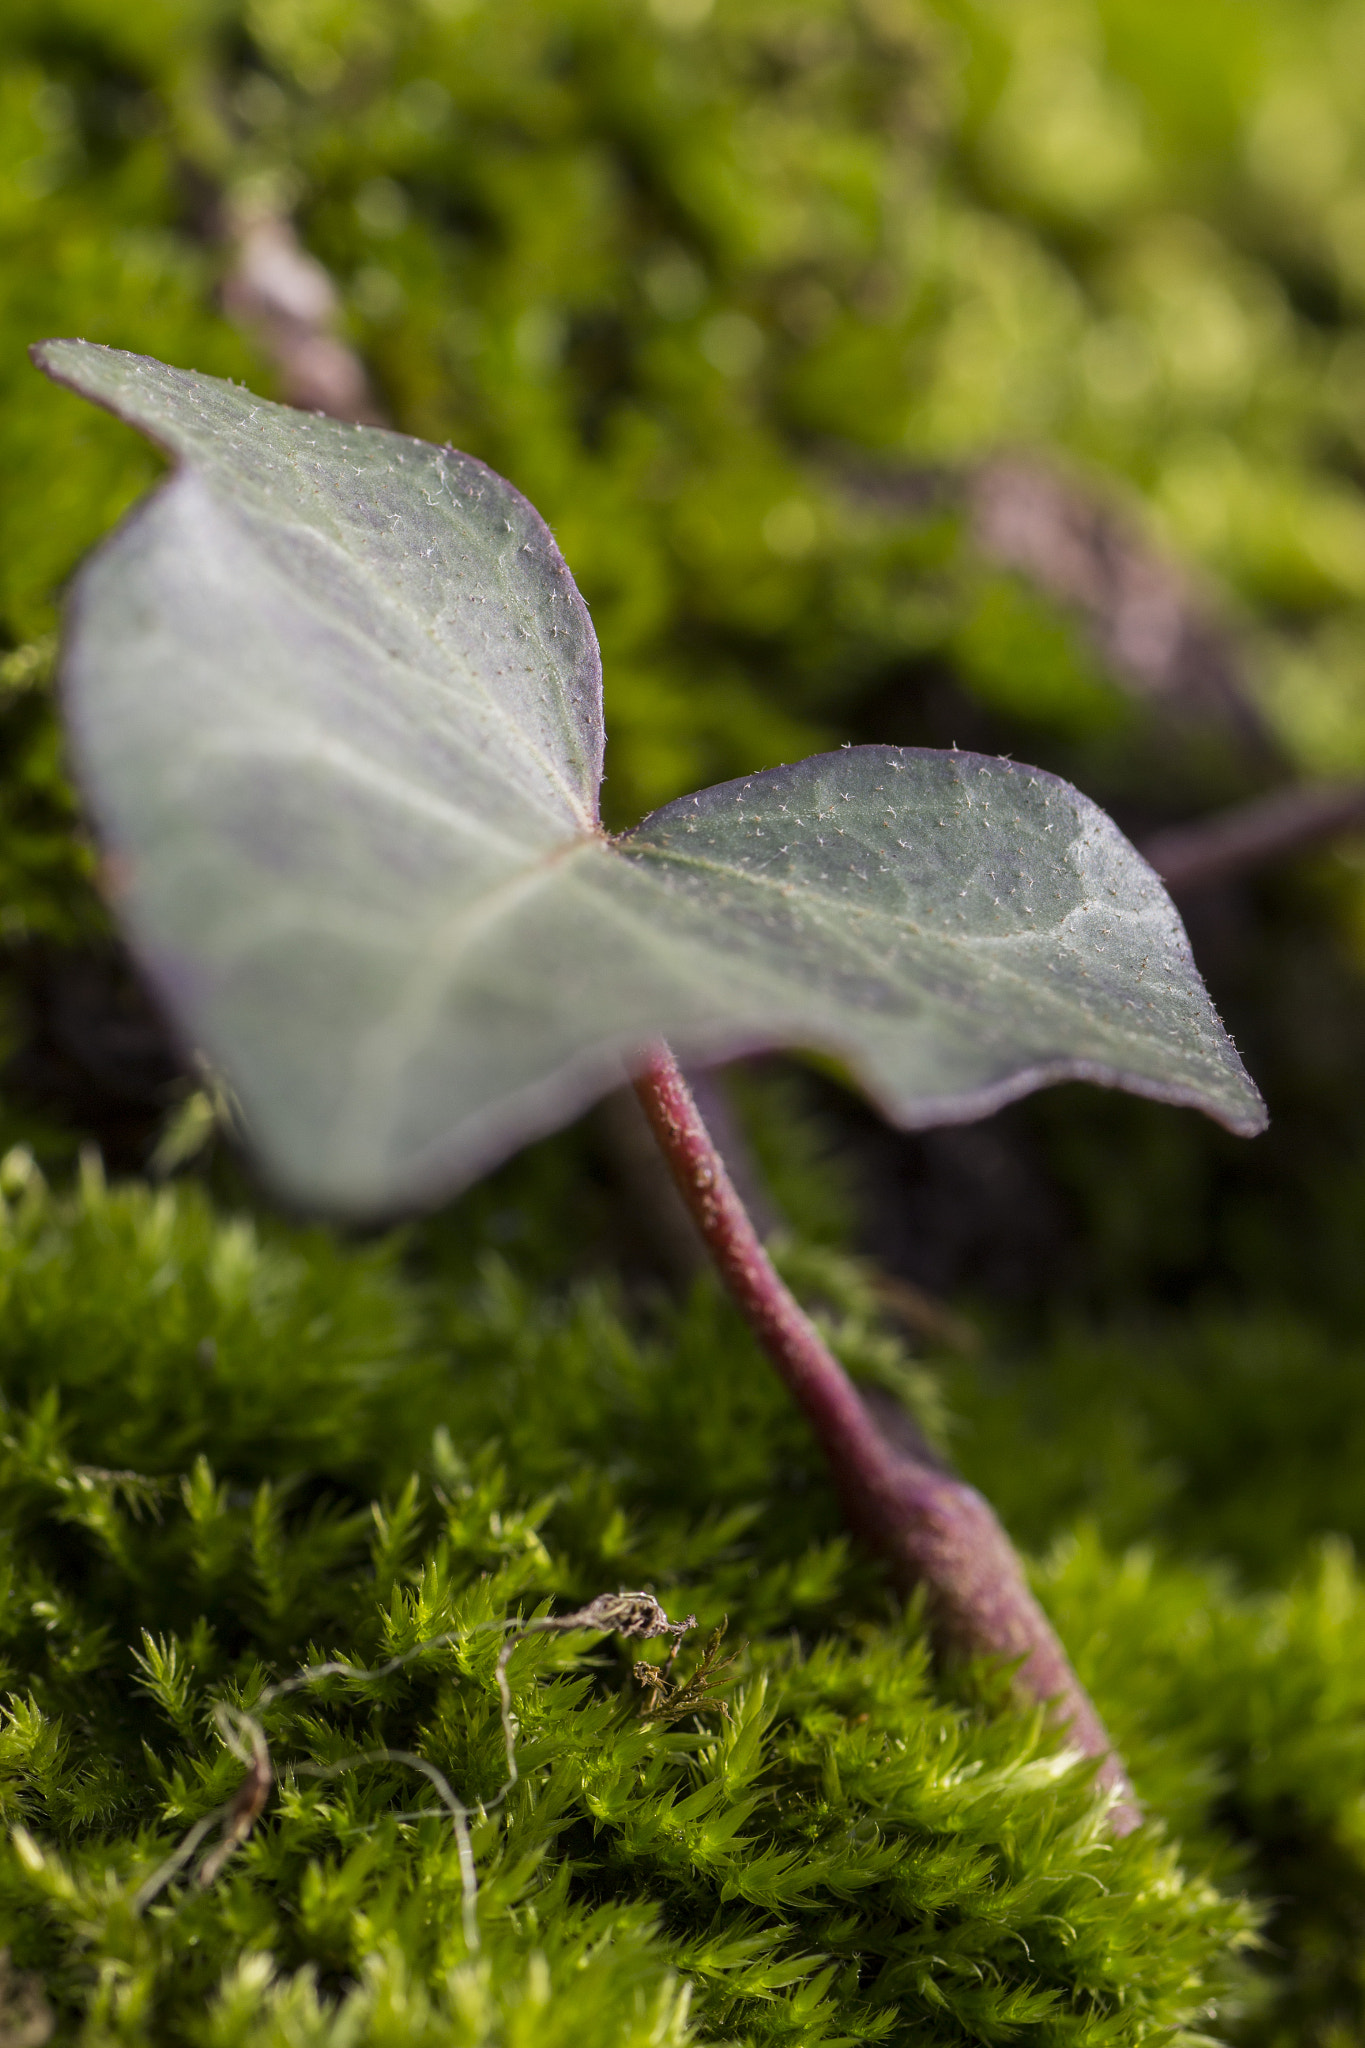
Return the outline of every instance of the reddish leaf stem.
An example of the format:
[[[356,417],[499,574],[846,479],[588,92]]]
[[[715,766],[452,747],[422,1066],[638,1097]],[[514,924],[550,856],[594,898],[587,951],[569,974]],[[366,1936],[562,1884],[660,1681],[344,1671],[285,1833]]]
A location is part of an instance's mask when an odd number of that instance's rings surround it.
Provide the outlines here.
[[[773,1267],[738,1196],[670,1049],[654,1046],[635,1084],[649,1121],[722,1279],[775,1367],[809,1420],[829,1463],[847,1521],[858,1537],[887,1560],[899,1590],[925,1585],[937,1645],[944,1652],[1020,1662],[1015,1683],[1026,1696],[1048,1704],[1053,1718],[1083,1754],[1102,1759],[1096,1779],[1112,1795],[1111,1822],[1116,1833],[1128,1833],[1142,1818],[1122,1763],[1051,1625],[1027,1585],[1021,1562],[988,1502],[962,1480],[887,1442],[846,1373]]]

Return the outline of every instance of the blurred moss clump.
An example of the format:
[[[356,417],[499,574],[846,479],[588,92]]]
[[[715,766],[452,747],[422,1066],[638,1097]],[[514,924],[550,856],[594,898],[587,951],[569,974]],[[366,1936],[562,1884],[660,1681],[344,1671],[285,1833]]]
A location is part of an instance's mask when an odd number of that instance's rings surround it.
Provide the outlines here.
[[[1358,486],[1365,443],[1365,121],[1352,88],[1365,28],[1358,5],[1201,0],[1174,17],[1117,0],[934,0],[504,1],[455,7],[395,0],[119,10],[95,0],[15,1],[5,18],[0,217],[6,490],[2,614],[16,642],[48,628],[54,587],[86,544],[148,479],[151,457],[26,374],[21,349],[36,334],[67,329],[268,384],[270,369],[213,308],[226,214],[244,203],[293,215],[341,290],[345,324],[398,425],[484,454],[547,511],[593,607],[608,658],[612,815],[623,820],[689,786],[786,757],[876,719],[881,738],[926,733],[943,675],[1047,751],[1124,721],[1126,692],[1069,611],[983,559],[959,487],[972,466],[1000,448],[1038,452],[1107,493],[1200,570],[1243,634],[1248,688],[1291,758],[1316,770],[1365,763],[1365,506]]]

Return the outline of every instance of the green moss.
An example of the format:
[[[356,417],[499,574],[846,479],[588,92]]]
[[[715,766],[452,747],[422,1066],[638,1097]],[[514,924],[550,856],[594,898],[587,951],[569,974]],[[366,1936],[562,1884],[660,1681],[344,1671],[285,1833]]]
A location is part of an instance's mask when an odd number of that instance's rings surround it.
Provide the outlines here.
[[[0,1915],[16,1966],[42,1969],[49,1996],[83,2038],[272,2039],[295,2026],[338,2040],[404,2026],[469,2041],[539,2040],[683,2039],[684,1982],[702,2035],[756,2040],[1143,2040],[1202,2023],[1205,2006],[1245,1997],[1250,1909],[1180,1868],[1157,1825],[1116,1847],[1093,1812],[1084,1772],[1052,1755],[1036,1720],[936,1693],[917,1620],[894,1613],[869,1567],[853,1565],[802,1435],[748,1341],[707,1289],[643,1340],[600,1293],[548,1306],[494,1265],[472,1289],[416,1289],[386,1250],[342,1254],[322,1239],[213,1220],[196,1191],[107,1190],[89,1175],[78,1196],[58,1202],[31,1176],[6,1217],[6,1425],[0,1491],[9,1581],[1,1646],[13,1688],[0,1756],[9,1845],[0,1858]],[[475,1827],[482,1951],[466,1952],[455,1839],[418,1778],[382,1760],[317,1780],[299,1772],[365,1749],[418,1750],[471,1801],[497,1792],[504,1772],[488,1620],[644,1579],[707,1627],[725,1611],[740,1655],[728,1711],[673,1730],[647,1723],[613,1649],[582,1638],[532,1637],[511,1658],[521,1777],[509,1802]],[[132,1897],[187,1826],[230,1794],[242,1773],[207,1718],[214,1697],[251,1702],[266,1676],[322,1654],[364,1666],[454,1629],[459,1639],[383,1679],[332,1679],[267,1711],[280,1796],[239,1856],[207,1890],[180,1881],[139,1917]],[[327,1383],[328,1443],[311,1441]],[[804,1472],[801,1507],[772,1512]],[[70,1300],[75,1276],[101,1316]]]
[[[1073,1230],[1028,1300],[978,1299],[985,1355],[931,1370],[888,1336],[872,1276],[844,1254],[868,1198],[791,1074],[747,1077],[745,1120],[792,1237],[784,1257],[856,1370],[911,1403],[1040,1556],[1039,1584],[1133,1764],[1152,1823],[1122,1847],[1103,1838],[1083,1784],[989,1674],[928,1675],[921,1630],[849,1548],[805,1435],[715,1296],[656,1299],[623,1252],[622,1205],[583,1133],[537,1148],[431,1224],[361,1245],[267,1219],[220,1158],[200,1186],[47,1189],[11,1158],[0,1247],[4,1727],[0,1945],[40,1976],[64,2039],[207,2043],[770,2041],[1351,2043],[1365,2039],[1361,1586],[1340,1538],[1359,1538],[1360,1001],[1334,933],[1359,948],[1359,872],[1344,866],[1205,930],[1277,1124],[1249,1161],[1165,1111],[1059,1096],[1020,1123]],[[1192,0],[1177,10],[1118,0],[716,0],[501,0],[493,4],[11,0],[0,27],[0,919],[6,1049],[32,1035],[36,961],[79,958],[108,931],[64,777],[47,674],[59,588],[84,550],[156,475],[142,444],[33,376],[22,351],[39,334],[80,333],[270,387],[271,369],[221,315],[215,210],[224,192],[272,192],[338,280],[345,324],[397,423],[486,455],[543,505],[592,603],[607,657],[613,821],[698,784],[853,737],[1012,746],[1160,818],[1246,786],[1234,748],[1181,742],[1132,707],[1069,613],[981,560],[964,513],[962,471],[996,448],[1036,450],[1138,510],[1239,622],[1255,688],[1290,759],[1317,771],[1362,761],[1361,8],[1352,0]],[[470,1797],[501,1783],[492,1631],[469,1633],[382,1681],[334,1681],[268,1709],[280,1793],[213,1887],[179,1881],[140,1917],[131,1901],[176,1839],[241,1780],[209,1713],[320,1652],[367,1664],[426,1635],[646,1582],[704,1629],[729,1614],[734,1718],[647,1727],[619,1645],[541,1636],[514,1654],[522,1784],[477,1830],[482,1951],[465,1950],[457,1847],[422,1778],[387,1764],[311,1779],[297,1767],[372,1746],[421,1752]],[[12,1077],[0,1121],[60,1164],[88,1134],[84,1101],[35,1104]],[[0,2028],[17,2039],[25,1993],[9,1976]]]
[[[934,470],[1003,445],[1044,446],[1120,490],[1252,611],[1269,706],[1306,761],[1340,745],[1360,605],[1359,294],[1353,233],[1359,112],[1344,86],[1358,29],[1351,6],[1285,11],[1280,0],[1200,1],[1179,34],[1138,9],[1074,0],[1051,12],[912,0],[871,12],[843,0],[731,0],[686,21],[617,0],[535,0],[441,12],[389,4],[198,9],[176,0],[140,29],[99,0],[7,13],[0,181],[5,495],[0,603],[16,639],[47,629],[55,584],[152,474],[145,449],[30,378],[21,351],[35,334],[74,330],[268,386],[270,373],[212,307],[216,193],[270,190],[291,206],[342,290],[346,320],[400,425],[473,448],[515,478],[549,514],[593,606],[608,658],[612,815],[623,820],[684,788],[830,741],[891,670],[908,678],[907,737],[927,661],[1017,728],[1084,739],[1120,713],[1121,697],[1048,600],[1013,610],[932,486]],[[910,481],[869,492],[851,452],[881,477],[909,464]]]

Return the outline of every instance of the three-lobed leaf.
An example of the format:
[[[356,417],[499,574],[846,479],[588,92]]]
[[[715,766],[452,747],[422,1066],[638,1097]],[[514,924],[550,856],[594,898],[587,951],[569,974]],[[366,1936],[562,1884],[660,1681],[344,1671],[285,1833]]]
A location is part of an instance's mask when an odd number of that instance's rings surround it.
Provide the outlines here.
[[[183,1035],[232,1081],[258,1152],[285,1192],[333,1208],[371,1214],[445,1193],[604,1092],[660,1037],[698,1060],[776,1044],[816,1046],[842,1058],[892,1119],[911,1126],[974,1116],[1047,1082],[1078,1076],[1204,1109],[1239,1133],[1261,1128],[1264,1110],[1203,990],[1180,922],[1155,876],[1101,811],[1055,776],[972,754],[861,746],[763,773],[671,804],[616,841],[603,834],[596,809],[603,743],[600,666],[588,612],[544,523],[520,494],[474,459],[396,434],[296,413],[216,380],[76,341],[36,349],[41,368],[151,435],[179,467],[82,568],[71,598],[62,679],[77,763],[109,856],[108,870],[140,957]]]

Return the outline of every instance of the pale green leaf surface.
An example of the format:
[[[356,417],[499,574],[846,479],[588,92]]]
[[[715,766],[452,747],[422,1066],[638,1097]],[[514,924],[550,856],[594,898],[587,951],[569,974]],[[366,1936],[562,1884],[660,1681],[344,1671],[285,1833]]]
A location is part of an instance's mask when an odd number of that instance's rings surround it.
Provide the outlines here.
[[[254,1142],[279,1185],[299,1199],[363,1213],[436,1197],[595,1098],[653,1038],[700,1059],[764,1045],[806,1043],[842,1057],[894,1118],[911,1125],[974,1116],[1045,1082],[1079,1075],[1201,1108],[1240,1132],[1260,1128],[1262,1107],[1205,995],[1177,917],[1155,877],[1101,812],[1055,777],[975,755],[861,747],[765,773],[665,808],[615,845],[596,826],[602,735],[597,647],[585,609],[542,521],[512,488],[466,456],[269,405],[232,386],[82,343],[46,343],[41,366],[153,435],[182,465],[82,569],[73,597],[62,676],[75,749],[134,943],[181,1030],[235,1085]]]
[[[970,753],[858,746],[712,789],[658,811],[621,844],[666,876],[670,945],[687,938],[730,1010],[766,1005],[770,1026],[784,1011],[781,1036],[841,1050],[894,1119],[912,1126],[972,1117],[1047,1082],[1079,1077],[1202,1108],[1243,1135],[1264,1127],[1264,1109],[1202,986],[1182,924],[1159,880],[1107,816],[1071,786],[1044,771]]]

